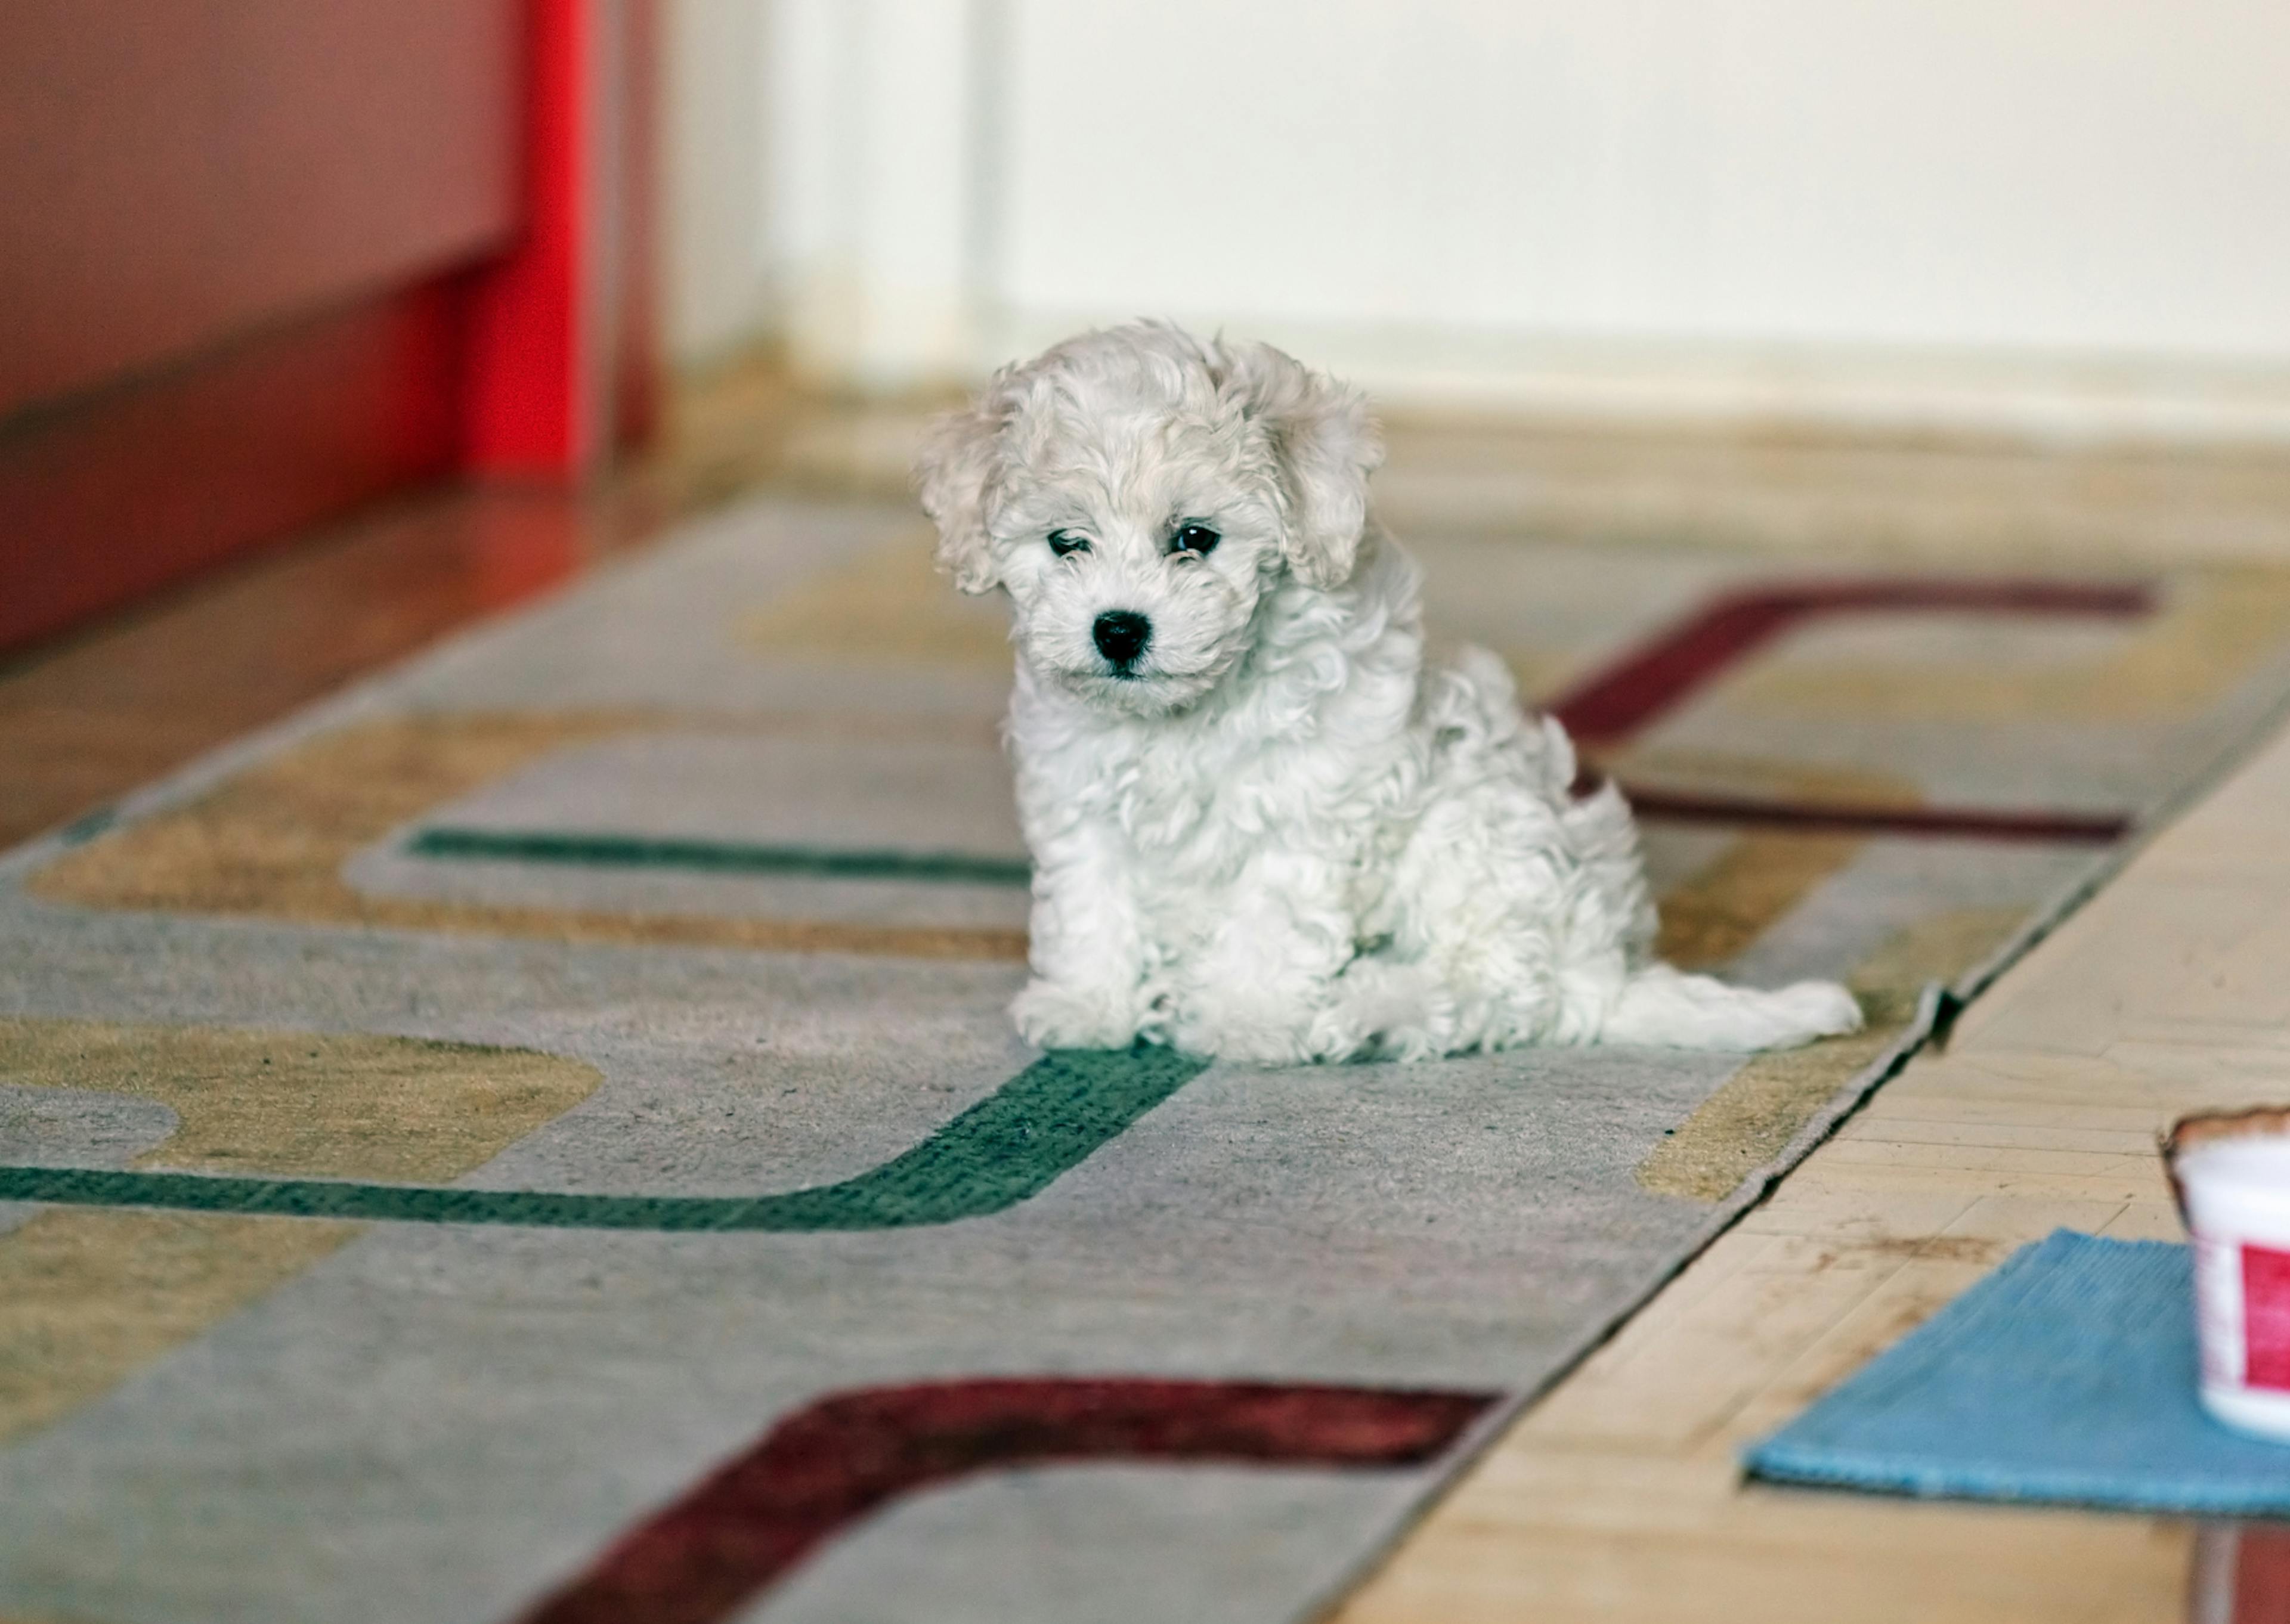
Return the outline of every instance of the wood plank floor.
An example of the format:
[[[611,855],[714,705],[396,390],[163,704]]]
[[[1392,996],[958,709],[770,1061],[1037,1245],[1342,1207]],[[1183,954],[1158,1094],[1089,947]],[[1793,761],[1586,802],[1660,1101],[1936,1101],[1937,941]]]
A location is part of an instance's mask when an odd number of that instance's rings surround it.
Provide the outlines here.
[[[464,625],[552,590],[600,564],[658,540],[678,520],[749,490],[789,481],[784,451],[796,399],[781,372],[752,364],[703,380],[673,397],[662,445],[653,454],[585,488],[445,486],[306,533],[61,637],[0,656],[0,849],[81,815]]]
[[[751,357],[690,380],[672,393],[663,444],[650,457],[585,491],[446,490],[311,533],[66,637],[0,660],[0,847],[73,818],[479,615],[495,612],[660,535],[676,520],[753,490],[909,502],[910,460],[938,397],[873,404],[805,396],[768,357]],[[2290,560],[2290,456],[2277,451],[2124,445],[2044,446],[1841,432],[1410,418],[1387,425],[1391,455],[1377,483],[1379,505],[1399,532],[1434,527],[1634,545],[1740,547],[1824,556],[2115,564],[2142,558]]]
[[[2062,1226],[2120,1237],[2182,1238],[2155,1153],[2155,1134],[2179,1114],[2204,1107],[2290,1099],[2290,734],[2287,731],[2140,854],[2123,875],[1971,1007],[1942,1051],[1920,1057],[1597,1353],[1528,1412],[1337,1617],[1344,1624],[1479,1624],[1483,1621],[1921,1621],[1925,1624],[2086,1624],[2262,1617],[2211,1595],[2194,1612],[2197,1532],[2188,1522],[2099,1513],[1929,1503],[1742,1484],[1735,1455],[1978,1279],[2012,1249]]]

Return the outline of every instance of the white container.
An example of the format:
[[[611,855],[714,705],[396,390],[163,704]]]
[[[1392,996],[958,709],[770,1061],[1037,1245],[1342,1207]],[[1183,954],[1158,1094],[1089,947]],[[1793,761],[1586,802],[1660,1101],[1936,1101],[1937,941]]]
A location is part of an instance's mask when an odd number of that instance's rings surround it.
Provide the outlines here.
[[[2210,1121],[2206,1132],[2186,1123],[2174,1132],[2168,1158],[2193,1244],[2195,1291],[2201,1368],[2200,1401],[2213,1416],[2233,1428],[2290,1442],[2290,1136],[2284,1113],[2271,1112]]]

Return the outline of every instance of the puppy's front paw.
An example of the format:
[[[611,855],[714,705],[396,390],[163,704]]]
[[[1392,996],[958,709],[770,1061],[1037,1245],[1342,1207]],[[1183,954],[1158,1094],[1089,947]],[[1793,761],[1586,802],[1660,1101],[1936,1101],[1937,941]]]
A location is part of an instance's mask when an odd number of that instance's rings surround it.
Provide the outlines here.
[[[1043,1049],[1125,1048],[1140,1033],[1139,1017],[1126,1000],[1036,978],[1015,997],[1009,1011],[1020,1034],[1029,1043]]]

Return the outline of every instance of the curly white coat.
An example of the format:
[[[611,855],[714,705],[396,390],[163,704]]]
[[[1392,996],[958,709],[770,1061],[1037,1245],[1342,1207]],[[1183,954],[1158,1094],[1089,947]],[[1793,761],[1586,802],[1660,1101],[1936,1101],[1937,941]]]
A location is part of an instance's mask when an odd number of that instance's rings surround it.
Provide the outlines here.
[[[1626,804],[1611,787],[1575,799],[1573,750],[1556,721],[1523,716],[1508,671],[1485,650],[1426,665],[1416,567],[1369,515],[1366,487],[1381,444],[1360,396],[1267,346],[1198,340],[1169,325],[1145,323],[1079,336],[997,376],[975,403],[941,421],[919,468],[923,502],[940,527],[939,559],[965,592],[1007,592],[1019,670],[1006,730],[1035,874],[1030,982],[1012,1006],[1021,1033],[1042,1047],[1120,1047],[1140,1039],[1265,1064],[1378,1055],[1415,1058],[1519,1044],[1611,1042],[1728,1050],[1784,1046],[1857,1028],[1860,1011],[1842,987],[1813,981],[1771,992],[1738,989],[1651,960],[1654,918]],[[1092,632],[1108,612],[1144,617],[1149,640],[1132,660],[1109,660]]]

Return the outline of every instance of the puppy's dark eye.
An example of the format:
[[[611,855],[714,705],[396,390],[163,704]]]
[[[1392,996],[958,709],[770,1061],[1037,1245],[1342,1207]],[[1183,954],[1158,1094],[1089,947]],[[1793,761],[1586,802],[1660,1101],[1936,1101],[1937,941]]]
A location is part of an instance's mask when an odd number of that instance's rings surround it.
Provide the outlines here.
[[[1046,539],[1049,546],[1054,554],[1061,557],[1077,552],[1090,551],[1090,542],[1086,538],[1064,530],[1050,532]]]
[[[1219,532],[1203,524],[1188,524],[1179,527],[1172,540],[1172,551],[1178,554],[1205,555],[1213,550],[1221,540]]]

